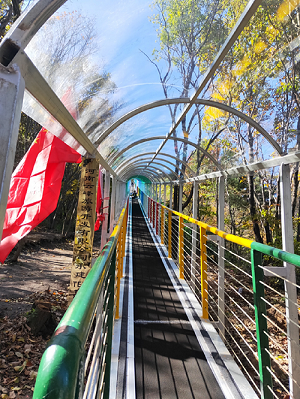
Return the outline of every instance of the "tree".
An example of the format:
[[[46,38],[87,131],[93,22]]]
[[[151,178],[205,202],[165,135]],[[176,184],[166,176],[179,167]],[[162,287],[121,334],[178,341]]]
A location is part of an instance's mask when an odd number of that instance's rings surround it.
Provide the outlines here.
[[[0,42],[4,36],[9,29],[12,23],[20,16],[21,12],[21,5],[23,1],[24,0],[3,0],[0,4]]]
[[[97,50],[97,46],[95,42],[96,37],[93,20],[82,15],[78,12],[54,15],[41,29],[29,45],[28,52],[30,56],[39,68],[40,71],[56,93],[62,100],[91,141],[95,142],[101,132],[113,117],[116,111],[122,104],[113,102],[111,96],[117,86],[111,79],[111,75],[101,66],[95,64],[94,55]],[[80,168],[76,165],[67,165],[62,185],[61,195],[55,212],[51,215],[46,223],[52,228],[57,227],[65,235],[75,221],[78,193]],[[34,113],[34,104],[25,109],[34,117],[39,118],[40,114]]]
[[[220,26],[223,10],[220,0],[209,1],[183,0],[157,0],[153,3],[156,13],[151,20],[158,28],[158,35],[160,42],[160,48],[153,51],[153,58],[147,57],[156,67],[162,86],[164,95],[167,99],[172,96],[187,97],[192,89],[196,89],[202,74],[211,62],[215,52],[219,49],[222,39],[222,32],[220,37]],[[200,113],[203,108],[196,105],[192,115],[183,119],[181,127],[183,137],[188,138],[193,129],[198,125],[198,145],[202,140],[201,117]],[[187,143],[178,147],[178,142],[174,139],[174,147],[175,155],[185,161],[187,160]],[[174,124],[179,113],[182,109],[181,105],[168,106],[172,124]],[[211,139],[206,150],[220,134],[219,130],[211,132]],[[175,185],[174,196],[174,208],[178,210],[178,189]],[[198,153],[198,163],[196,169],[198,171],[203,158]],[[184,207],[188,205],[192,196],[192,190],[187,198]],[[178,88],[178,80],[181,84],[180,89],[174,89],[174,82]],[[179,162],[177,162],[175,172],[178,173]],[[185,172],[185,167],[182,163],[181,167]],[[176,130],[172,136],[177,137]],[[226,32],[223,32],[225,38]]]

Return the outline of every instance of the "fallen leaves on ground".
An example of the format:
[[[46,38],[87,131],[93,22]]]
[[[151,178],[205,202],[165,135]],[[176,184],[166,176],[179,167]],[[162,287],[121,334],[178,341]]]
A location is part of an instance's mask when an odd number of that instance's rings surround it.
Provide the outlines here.
[[[25,315],[21,315],[12,321],[7,317],[0,319],[0,399],[28,399],[32,398],[38,367],[43,353],[50,338],[50,335],[44,338],[40,335],[35,337],[31,332],[27,324],[27,319]],[[14,301],[21,302],[25,301],[33,304],[39,301],[46,301],[51,303],[51,312],[58,324],[67,307],[66,292],[60,291],[52,291],[48,290],[41,292],[32,294],[26,297],[15,300]]]

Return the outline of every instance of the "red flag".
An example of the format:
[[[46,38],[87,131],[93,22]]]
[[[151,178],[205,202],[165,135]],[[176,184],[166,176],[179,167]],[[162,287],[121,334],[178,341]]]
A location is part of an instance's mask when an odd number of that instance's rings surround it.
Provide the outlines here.
[[[102,172],[100,168],[99,173],[98,183],[97,196],[96,210],[97,218],[95,224],[94,230],[96,231],[99,230],[100,226],[100,224],[105,218],[105,216],[103,214],[102,204],[103,200],[102,195],[102,184],[101,186],[102,178]]]
[[[70,162],[77,163],[81,162],[81,155],[74,150],[58,138],[43,128],[39,133],[27,153],[23,158],[12,175],[3,231],[2,238],[0,245],[0,262],[3,263],[10,252],[20,239],[26,235],[35,227],[40,223],[51,213],[56,209],[66,162]]]

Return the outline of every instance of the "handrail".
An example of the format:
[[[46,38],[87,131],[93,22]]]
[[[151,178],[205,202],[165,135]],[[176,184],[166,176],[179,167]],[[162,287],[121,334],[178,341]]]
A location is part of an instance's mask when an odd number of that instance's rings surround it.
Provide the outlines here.
[[[156,235],[160,232],[160,238],[161,244],[165,244],[169,257],[177,256],[179,274],[179,278],[186,278],[192,290],[196,293],[196,270],[199,270],[197,287],[199,299],[202,303],[202,319],[209,320],[209,301],[218,306],[217,315],[218,321],[216,322],[221,336],[225,339],[225,313],[228,309],[229,304],[225,305],[225,261],[224,252],[226,248],[222,241],[218,240],[218,250],[213,252],[219,258],[210,263],[217,267],[218,279],[218,291],[213,291],[218,299],[212,297],[212,288],[207,286],[211,278],[207,272],[209,263],[207,259],[207,231],[229,241],[250,249],[252,286],[248,292],[253,292],[253,307],[255,315],[258,367],[261,397],[265,399],[273,399],[273,381],[279,381],[271,370],[271,356],[269,345],[268,325],[269,322],[266,303],[270,303],[265,299],[264,270],[271,275],[283,278],[285,283],[285,297],[287,332],[287,347],[284,352],[288,357],[288,375],[291,395],[296,398],[300,389],[300,362],[299,333],[296,284],[293,277],[290,277],[287,267],[263,267],[263,254],[300,268],[300,256],[257,242],[227,233],[200,221],[173,210],[159,203],[139,190],[139,194],[146,213]],[[185,239],[183,219],[200,227],[197,239],[195,230],[190,234],[191,244],[194,248],[189,255],[189,260],[185,258],[183,248]],[[199,249],[199,260],[195,263],[195,249],[196,241]],[[172,228],[172,214],[179,218],[178,222]],[[167,228],[167,239],[163,236]],[[248,310],[248,303],[246,300],[246,313]],[[235,290],[236,295],[244,296]],[[172,239],[173,234],[177,234],[175,239]],[[194,267],[194,276],[191,274]],[[164,214],[166,210],[166,219]],[[230,261],[230,265],[234,266]]]
[[[34,391],[33,399],[40,399],[46,397],[49,399],[73,399],[81,396],[78,393],[83,391],[83,375],[85,352],[84,346],[87,339],[98,303],[98,299],[103,286],[106,275],[116,250],[117,242],[123,223],[123,219],[127,216],[126,207],[122,211],[117,224],[95,263],[59,324],[44,353],[40,364]]]
[[[254,249],[266,255],[268,255],[280,260],[290,263],[300,268],[300,255],[292,254],[283,250],[275,248],[265,244],[256,242],[253,240],[247,239],[225,232],[198,220],[171,209],[161,204],[156,201],[152,200],[158,204],[164,209],[171,212],[175,215],[180,217],[185,220],[189,222],[197,225],[204,228],[208,231],[231,242],[241,245],[250,249]]]
[[[159,204],[161,207],[167,210],[189,222],[193,223],[203,228],[204,228],[214,234],[234,243],[250,248],[253,241],[253,240],[243,238],[223,231],[209,225],[205,223],[185,215],[179,212],[173,210],[163,205]]]

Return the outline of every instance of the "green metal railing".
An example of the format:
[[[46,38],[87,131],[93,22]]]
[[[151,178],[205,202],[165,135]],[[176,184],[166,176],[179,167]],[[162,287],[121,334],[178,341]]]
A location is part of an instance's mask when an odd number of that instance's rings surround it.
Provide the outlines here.
[[[118,298],[120,279],[122,275],[123,258],[125,250],[125,237],[128,205],[122,212],[117,225],[75,297],[58,326],[44,353],[40,364],[34,391],[33,399],[68,399],[98,397],[109,398],[110,363],[113,323],[116,312],[116,305]],[[90,338],[95,347],[87,353],[87,342],[94,328],[94,336]],[[92,359],[88,365],[86,360]]]

